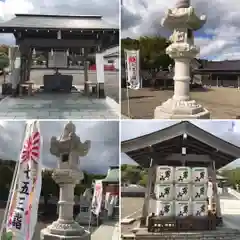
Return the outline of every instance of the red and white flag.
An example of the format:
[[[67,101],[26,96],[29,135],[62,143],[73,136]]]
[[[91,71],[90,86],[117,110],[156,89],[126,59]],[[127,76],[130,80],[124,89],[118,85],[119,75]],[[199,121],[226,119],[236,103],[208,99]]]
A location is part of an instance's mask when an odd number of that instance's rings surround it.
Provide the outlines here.
[[[98,216],[101,211],[102,201],[103,188],[102,184],[102,180],[96,180],[95,183],[94,189],[94,193],[92,201],[91,211],[96,215]]]
[[[125,50],[125,59],[126,63],[127,79],[128,86],[130,89],[134,89],[136,90],[140,88],[141,87],[140,74],[140,66],[139,62],[140,62],[139,54],[140,54],[139,50]]]
[[[40,197],[42,181],[42,169],[41,154],[42,142],[39,123],[38,121],[30,121],[26,123],[25,135],[22,148],[20,155],[18,170],[17,174],[15,178],[15,183],[13,187],[12,194],[9,206],[6,223],[6,229],[7,233],[12,233],[12,238],[17,239],[21,238],[22,239],[30,240],[32,239],[37,221],[38,206]]]

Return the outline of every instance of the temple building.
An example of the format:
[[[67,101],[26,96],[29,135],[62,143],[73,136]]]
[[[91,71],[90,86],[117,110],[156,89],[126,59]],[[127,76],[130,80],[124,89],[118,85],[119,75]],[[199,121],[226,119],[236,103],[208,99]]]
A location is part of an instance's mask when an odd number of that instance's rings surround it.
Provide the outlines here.
[[[201,81],[203,85],[217,87],[229,87],[240,88],[240,60],[234,60],[216,61],[212,61],[203,60],[201,63],[200,67],[198,68],[193,69],[194,76],[195,75],[201,75]]]
[[[199,221],[193,217],[191,229],[200,231],[209,230],[216,231],[216,226],[221,224],[222,220],[222,216],[220,202],[217,185],[220,177],[216,175],[216,171],[240,157],[240,148],[215,136],[208,132],[200,128],[188,121],[183,121],[169,127],[129,140],[123,141],[121,145],[121,151],[125,153],[132,159],[142,167],[148,168],[148,178],[140,225],[140,229],[136,233],[135,239],[158,239],[155,235],[160,234],[162,230],[158,233],[158,229],[153,235],[157,238],[152,238],[151,232],[155,228],[162,228],[164,224],[160,223],[161,217],[150,217],[155,210],[153,202],[156,201],[153,197],[154,187],[156,179],[156,169],[160,166],[168,166],[175,167],[186,166],[191,168],[196,167],[202,167],[207,169],[208,175],[212,185],[211,210],[216,219],[211,221],[211,226],[206,227],[205,223]],[[187,231],[187,222],[183,223],[176,218],[176,224],[174,221],[166,220],[165,224],[170,223],[174,226],[170,232],[178,231],[182,231],[191,232],[190,227]],[[211,219],[211,215],[204,220]]]
[[[101,16],[95,15],[83,16],[51,15],[29,14],[16,14],[14,18],[8,21],[0,23],[0,34],[12,33],[16,39],[17,53],[11,55],[10,64],[12,64],[11,71],[14,71],[14,63],[19,56],[20,60],[20,83],[24,83],[30,79],[30,72],[34,53],[38,52],[42,52],[46,60],[46,66],[53,69],[57,68],[60,69],[68,67],[68,55],[78,55],[79,60],[83,62],[84,72],[84,90],[87,95],[90,90],[91,84],[88,80],[88,58],[90,54],[95,54],[99,72],[97,72],[97,81],[98,97],[105,97],[104,84],[104,73],[98,73],[104,70],[104,58],[103,54],[105,50],[115,46],[119,44],[119,27],[110,24],[104,21]],[[53,88],[50,82],[55,83],[55,85],[64,85],[67,81],[71,85],[73,76],[63,75],[58,77],[47,75],[48,76],[43,76],[44,88],[49,89]],[[69,91],[70,87],[71,86],[67,86]],[[50,64],[52,62],[55,64]]]

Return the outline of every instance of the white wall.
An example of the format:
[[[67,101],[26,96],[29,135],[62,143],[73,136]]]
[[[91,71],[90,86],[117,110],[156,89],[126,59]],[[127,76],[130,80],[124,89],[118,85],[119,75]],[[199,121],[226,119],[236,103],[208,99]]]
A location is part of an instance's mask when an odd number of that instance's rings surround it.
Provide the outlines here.
[[[111,57],[107,58],[104,58],[104,65],[110,65],[108,66],[115,65],[113,66],[117,69],[119,69],[119,57]],[[112,63],[111,61],[110,63],[107,61],[109,61],[109,60],[114,62]]]

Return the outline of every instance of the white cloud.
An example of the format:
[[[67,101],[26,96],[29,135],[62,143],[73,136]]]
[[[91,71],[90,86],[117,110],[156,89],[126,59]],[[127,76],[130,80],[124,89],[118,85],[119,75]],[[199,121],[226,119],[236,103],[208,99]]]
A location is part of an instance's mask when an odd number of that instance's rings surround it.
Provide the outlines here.
[[[119,161],[119,131],[118,122],[110,121],[106,122],[102,121],[81,121],[76,122],[72,122],[76,125],[76,130],[82,142],[86,140],[91,140],[92,145],[90,150],[86,157],[80,157],[80,167],[85,170],[93,172],[105,173],[110,165],[118,165]],[[19,154],[22,144],[24,129],[24,121],[0,121],[0,128],[1,132],[0,137],[0,159],[13,160],[18,160]],[[50,140],[52,136],[60,137],[63,127],[66,122],[58,121],[42,121],[40,124],[41,131],[43,138],[43,146],[42,159],[45,166],[49,168],[53,168],[57,166],[58,159],[50,154],[49,150],[50,148]]]
[[[26,13],[32,11],[34,8],[33,4],[30,1],[26,0],[7,0],[4,2],[0,2],[0,16],[3,20],[7,20],[13,17],[15,13]]]
[[[196,9],[197,15],[206,14],[207,16],[207,22],[204,27],[198,32],[204,37],[197,37],[196,42],[201,48],[200,58],[201,57],[219,60],[229,59],[239,59],[240,53],[240,48],[238,47],[240,43],[240,14],[239,16],[240,8],[239,0],[214,0],[210,1],[206,0],[196,0],[191,2]],[[124,1],[125,8],[128,12],[128,19],[122,19],[122,22],[127,21],[124,25],[129,27],[124,29],[122,36],[137,37],[141,35],[161,35],[167,37],[169,36],[169,32],[160,25],[161,21],[167,9],[175,6],[176,0],[167,0],[169,1],[162,0],[158,1],[158,0],[149,1],[145,0],[134,0],[130,1]],[[136,17],[137,13],[139,15],[138,22],[131,26],[131,16],[132,14],[132,19]],[[143,5],[147,6],[143,12]],[[212,37],[207,38],[206,34]]]
[[[27,0],[5,0],[5,2],[0,2],[0,21],[5,21],[13,18],[15,13],[23,13],[48,14],[77,15],[102,15],[105,21],[109,22],[114,25],[119,25],[119,1],[117,0],[70,0],[66,1],[62,0]],[[12,36],[0,35],[0,44],[5,43],[13,44],[13,40]]]

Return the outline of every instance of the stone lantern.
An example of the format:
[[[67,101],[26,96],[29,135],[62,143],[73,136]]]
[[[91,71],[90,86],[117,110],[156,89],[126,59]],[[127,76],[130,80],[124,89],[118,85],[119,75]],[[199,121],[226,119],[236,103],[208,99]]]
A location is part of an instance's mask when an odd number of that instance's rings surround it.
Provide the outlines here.
[[[74,221],[73,216],[74,194],[74,189],[76,184],[84,178],[83,172],[79,170],[79,156],[85,156],[88,152],[90,148],[90,140],[82,143],[80,139],[75,132],[75,125],[71,122],[65,125],[63,134],[59,138],[53,137],[51,139],[51,143],[50,150],[51,154],[59,158],[58,167],[54,169],[52,177],[59,186],[60,187],[59,204],[59,218],[46,228],[41,231],[41,239],[57,239],[86,240],[91,240],[91,234],[76,222]]]
[[[174,70],[174,96],[155,109],[154,116],[155,119],[193,119],[197,118],[206,119],[210,118],[210,114],[208,110],[204,109],[201,105],[197,104],[195,100],[191,100],[189,94],[189,89],[191,77],[190,70],[190,63],[201,50],[194,44],[194,36],[193,32],[201,28],[206,23],[206,16],[202,15],[199,19],[195,13],[194,8],[190,4],[190,0],[179,0],[174,9],[169,9],[165,17],[162,21],[163,26],[173,30],[170,40],[172,44],[166,49],[166,53],[172,58],[173,58],[175,63]]]

